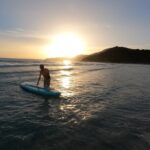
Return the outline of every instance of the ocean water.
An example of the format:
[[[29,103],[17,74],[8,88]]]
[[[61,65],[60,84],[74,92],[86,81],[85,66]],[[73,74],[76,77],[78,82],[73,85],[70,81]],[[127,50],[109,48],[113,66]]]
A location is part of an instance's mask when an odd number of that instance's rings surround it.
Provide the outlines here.
[[[35,60],[0,59],[0,150],[150,150],[150,65],[134,64],[93,63],[89,62],[79,62],[67,64],[59,63],[50,63],[37,60]],[[26,92],[21,89],[19,85],[23,82],[36,82],[39,74],[39,63],[44,63],[50,71],[52,79],[52,87],[62,92],[61,98],[49,98],[49,99]],[[40,84],[42,87],[42,80]]]

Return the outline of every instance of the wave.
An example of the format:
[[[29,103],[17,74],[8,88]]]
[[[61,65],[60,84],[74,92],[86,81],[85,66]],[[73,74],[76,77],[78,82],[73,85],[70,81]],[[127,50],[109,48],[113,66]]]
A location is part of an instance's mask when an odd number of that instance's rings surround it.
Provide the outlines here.
[[[63,66],[63,65],[62,63],[52,62],[44,62],[44,60],[31,60],[17,59],[0,59],[0,67],[28,67],[32,66],[30,67],[35,66],[40,66],[38,65],[43,64],[47,66]]]
[[[43,60],[34,60],[18,59],[8,59],[4,58],[6,59],[0,59],[0,67],[23,67],[36,66],[40,66],[38,65],[43,64],[47,66],[63,66],[65,65],[61,62],[46,62]],[[95,65],[93,66],[102,65],[100,66],[104,65],[104,63],[90,62],[73,62],[72,61],[71,66],[91,66]]]
[[[15,74],[28,74],[26,73],[30,74],[33,73],[37,73],[40,71],[38,70],[24,70],[26,71],[21,70],[19,71],[10,71],[0,72],[0,75]],[[50,70],[50,73],[54,74],[60,71],[71,71],[76,69],[72,68],[64,68],[62,69],[54,69]]]
[[[16,63],[12,62],[14,63],[6,62],[0,62],[0,67],[4,67],[2,68],[9,67],[30,67],[34,66],[32,67],[36,66],[40,66],[38,65],[42,64],[46,66],[59,66],[57,67],[62,66],[66,66],[64,64],[60,63],[52,62],[54,63],[50,62],[52,63],[41,63],[43,62],[39,63]],[[83,65],[79,64],[81,65],[77,64],[73,64],[69,66],[88,66],[84,64],[81,64]]]
[[[31,66],[35,67],[33,66],[39,66],[41,64],[40,62],[36,63],[16,63],[12,62],[14,63],[6,62],[0,62],[0,67],[33,67]],[[46,66],[62,66],[64,65],[60,65],[53,63],[41,63],[43,64]]]
[[[50,70],[50,73],[53,74],[59,74],[59,76],[69,76],[67,75],[66,75],[60,72],[63,71],[71,72],[70,76],[71,74],[71,76],[84,74],[91,73],[98,71],[104,70],[107,69],[114,69],[114,67],[105,67],[107,68],[88,69],[85,70],[84,68],[84,70],[76,68],[64,68],[54,69]],[[39,70],[20,70],[18,71],[10,71],[0,72],[0,75],[1,77],[4,76],[6,77],[7,76],[13,75],[11,76],[16,75],[22,75],[22,76],[26,74],[32,75],[33,73],[34,75],[39,73]]]

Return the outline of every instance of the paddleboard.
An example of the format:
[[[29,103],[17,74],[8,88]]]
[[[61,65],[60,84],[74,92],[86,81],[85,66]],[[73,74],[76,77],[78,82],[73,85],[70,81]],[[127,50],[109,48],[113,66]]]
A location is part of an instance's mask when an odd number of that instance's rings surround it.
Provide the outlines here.
[[[28,82],[24,82],[20,84],[20,87],[25,90],[31,93],[32,93],[43,96],[50,97],[58,97],[62,94],[60,92],[53,89],[50,89],[50,90],[40,87],[37,86],[32,83]]]

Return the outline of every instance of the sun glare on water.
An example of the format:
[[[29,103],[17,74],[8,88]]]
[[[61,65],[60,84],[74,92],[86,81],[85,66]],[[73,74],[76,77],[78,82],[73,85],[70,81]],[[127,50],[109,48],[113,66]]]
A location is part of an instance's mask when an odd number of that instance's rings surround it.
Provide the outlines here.
[[[70,32],[66,32],[68,33],[64,33],[54,36],[52,39],[52,40],[51,44],[48,44],[45,49],[48,56],[49,57],[73,57],[77,55],[82,53],[85,49],[85,45],[82,39],[75,34]]]

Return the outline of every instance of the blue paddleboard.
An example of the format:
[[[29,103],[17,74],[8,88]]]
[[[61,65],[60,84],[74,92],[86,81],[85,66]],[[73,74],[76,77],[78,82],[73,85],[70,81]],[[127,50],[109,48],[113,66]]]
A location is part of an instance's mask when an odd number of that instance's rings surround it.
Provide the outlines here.
[[[58,97],[62,94],[60,92],[53,89],[50,89],[50,90],[40,87],[37,86],[32,84],[33,83],[27,82],[22,83],[20,84],[21,88],[27,91],[38,95],[52,97]]]

